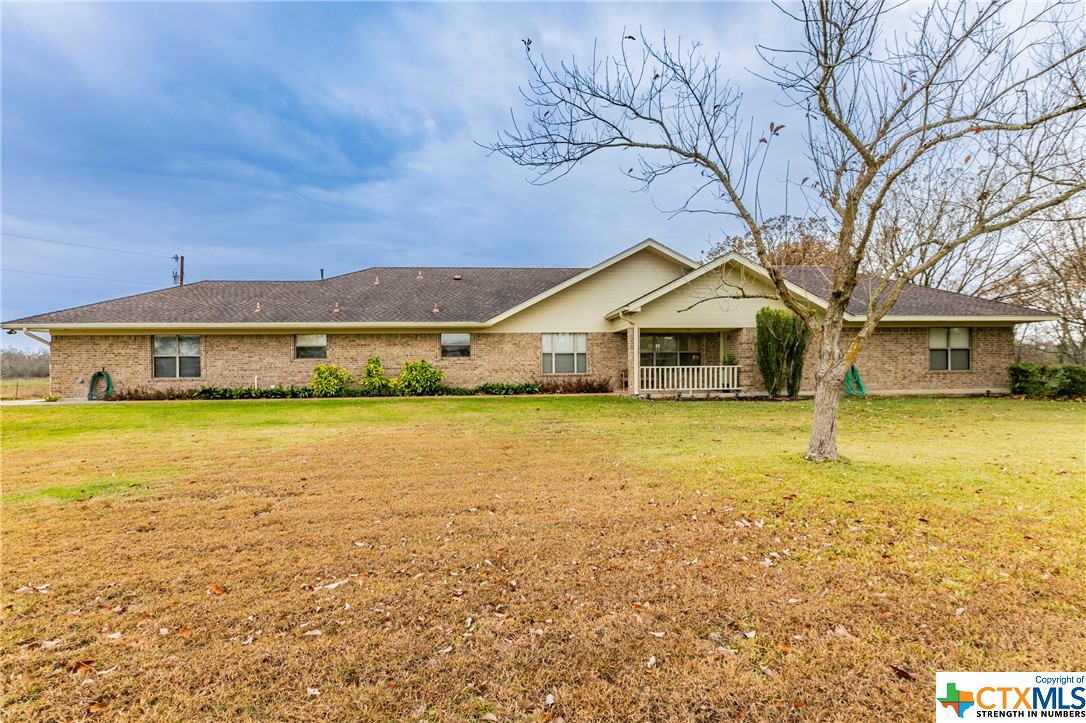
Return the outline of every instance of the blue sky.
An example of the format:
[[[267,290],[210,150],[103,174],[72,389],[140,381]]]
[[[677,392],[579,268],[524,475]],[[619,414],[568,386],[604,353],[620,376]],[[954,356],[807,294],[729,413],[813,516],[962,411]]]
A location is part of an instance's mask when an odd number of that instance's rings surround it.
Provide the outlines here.
[[[168,286],[174,253],[186,255],[187,279],[304,279],[377,265],[591,265],[649,235],[692,256],[723,235],[721,217],[691,214],[671,219],[653,206],[672,204],[695,178],[676,179],[650,197],[620,173],[631,158],[604,154],[556,184],[538,188],[527,183],[528,171],[478,148],[506,124],[528,74],[520,38],[532,37],[534,51],[554,61],[588,54],[596,37],[606,49],[639,26],[651,38],[682,36],[721,52],[726,74],[746,89],[745,113],[761,123],[802,124],[778,104],[778,92],[748,73],[761,67],[753,43],[787,44],[795,30],[769,4],[690,4],[226,3],[6,4],[2,5],[2,220],[5,233],[144,252],[158,257],[116,254],[3,236],[2,268],[147,283],[143,284],[2,273],[2,318],[8,319]],[[804,175],[798,133],[779,146],[765,185],[778,208],[784,160],[794,176]],[[21,335],[3,341],[28,346]]]

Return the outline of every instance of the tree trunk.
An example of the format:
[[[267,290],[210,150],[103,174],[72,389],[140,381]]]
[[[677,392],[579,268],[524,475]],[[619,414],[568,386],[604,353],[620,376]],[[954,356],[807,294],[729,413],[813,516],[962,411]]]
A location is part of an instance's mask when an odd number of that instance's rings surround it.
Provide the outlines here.
[[[815,376],[814,414],[809,448],[806,456],[807,460],[819,462],[839,460],[836,444],[836,427],[840,389],[845,373],[843,361],[844,357],[840,349],[839,343],[841,331],[840,311],[831,309],[827,314],[827,319],[819,333],[819,361]]]
[[[812,461],[838,461],[838,454],[836,444],[836,427],[840,388],[844,375],[835,374],[831,369],[829,373],[816,375],[814,413],[811,437],[806,459]]]

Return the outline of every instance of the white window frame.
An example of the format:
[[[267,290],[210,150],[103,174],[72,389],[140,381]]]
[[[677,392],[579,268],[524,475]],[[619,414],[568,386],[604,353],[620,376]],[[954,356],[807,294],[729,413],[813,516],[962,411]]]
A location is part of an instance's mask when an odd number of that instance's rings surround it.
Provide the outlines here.
[[[199,379],[203,377],[202,351],[202,336],[181,334],[177,335],[155,335],[151,336],[152,352],[152,379]],[[158,372],[157,359],[174,359],[174,373],[170,375],[160,375]],[[189,374],[181,376],[181,359],[196,359],[198,373],[194,375]],[[196,354],[181,354],[181,338],[188,339],[196,339],[198,349]],[[159,339],[173,339],[173,354],[159,354],[157,348]]]
[[[568,333],[545,333],[541,335],[542,357],[541,368],[543,375],[569,375],[588,374],[587,332]],[[558,364],[558,357],[573,356],[573,371],[556,371]]]
[[[472,335],[469,333],[441,333],[439,336],[439,347],[440,357],[444,359],[458,359],[471,358],[472,354]],[[446,354],[446,350],[462,349],[463,347],[467,348],[467,354],[450,353]],[[466,338],[466,342],[453,340],[453,337],[462,338]]]
[[[967,327],[930,327],[929,332],[929,371],[939,372],[954,371],[970,371],[972,367],[971,329]],[[967,362],[964,368],[954,368],[954,352],[960,352],[965,351],[967,355]],[[932,352],[946,352],[945,366],[935,367]],[[940,342],[936,337],[939,332],[943,338]],[[964,347],[962,344],[961,337],[964,333]],[[958,337],[956,342],[954,336]]]
[[[322,359],[327,359],[327,334],[295,334],[293,337],[293,358],[297,360]],[[301,356],[298,352],[299,348],[308,349],[324,349],[323,353],[311,356]],[[313,341],[317,341],[316,337],[320,337],[324,344],[300,344],[300,340]]]

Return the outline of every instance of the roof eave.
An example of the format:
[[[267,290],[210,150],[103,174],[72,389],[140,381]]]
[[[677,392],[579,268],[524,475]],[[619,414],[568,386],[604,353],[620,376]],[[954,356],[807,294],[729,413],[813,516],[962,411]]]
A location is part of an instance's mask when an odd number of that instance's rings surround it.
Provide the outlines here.
[[[944,323],[957,322],[968,323],[972,322],[995,323],[1028,323],[1056,321],[1060,316],[1049,314],[1010,314],[994,315],[972,314],[938,314],[916,315],[899,315],[887,314],[879,322],[914,323]],[[843,316],[845,321],[863,323],[866,319],[866,314],[853,314],[847,313]]]
[[[486,322],[468,321],[435,321],[424,322],[263,322],[259,323],[247,322],[150,322],[128,323],[26,323],[17,321],[0,324],[0,329],[26,330],[51,332],[58,331],[123,331],[127,330],[182,329],[227,331],[231,329],[248,330],[319,329],[412,328],[452,327],[461,328],[484,328],[490,325]]]

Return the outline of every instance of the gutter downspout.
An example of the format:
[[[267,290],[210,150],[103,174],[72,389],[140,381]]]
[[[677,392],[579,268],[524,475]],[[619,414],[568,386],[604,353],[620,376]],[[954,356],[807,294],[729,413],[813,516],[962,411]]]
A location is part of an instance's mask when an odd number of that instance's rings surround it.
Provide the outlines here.
[[[639,397],[640,393],[640,336],[638,324],[625,316],[626,311],[620,311],[617,316],[631,326],[633,334],[633,358],[631,364],[631,381],[630,381],[632,396]]]
[[[26,336],[39,342],[43,344],[48,347],[51,347],[51,342],[39,336],[33,332],[26,329],[27,328],[22,328],[21,330]]]

